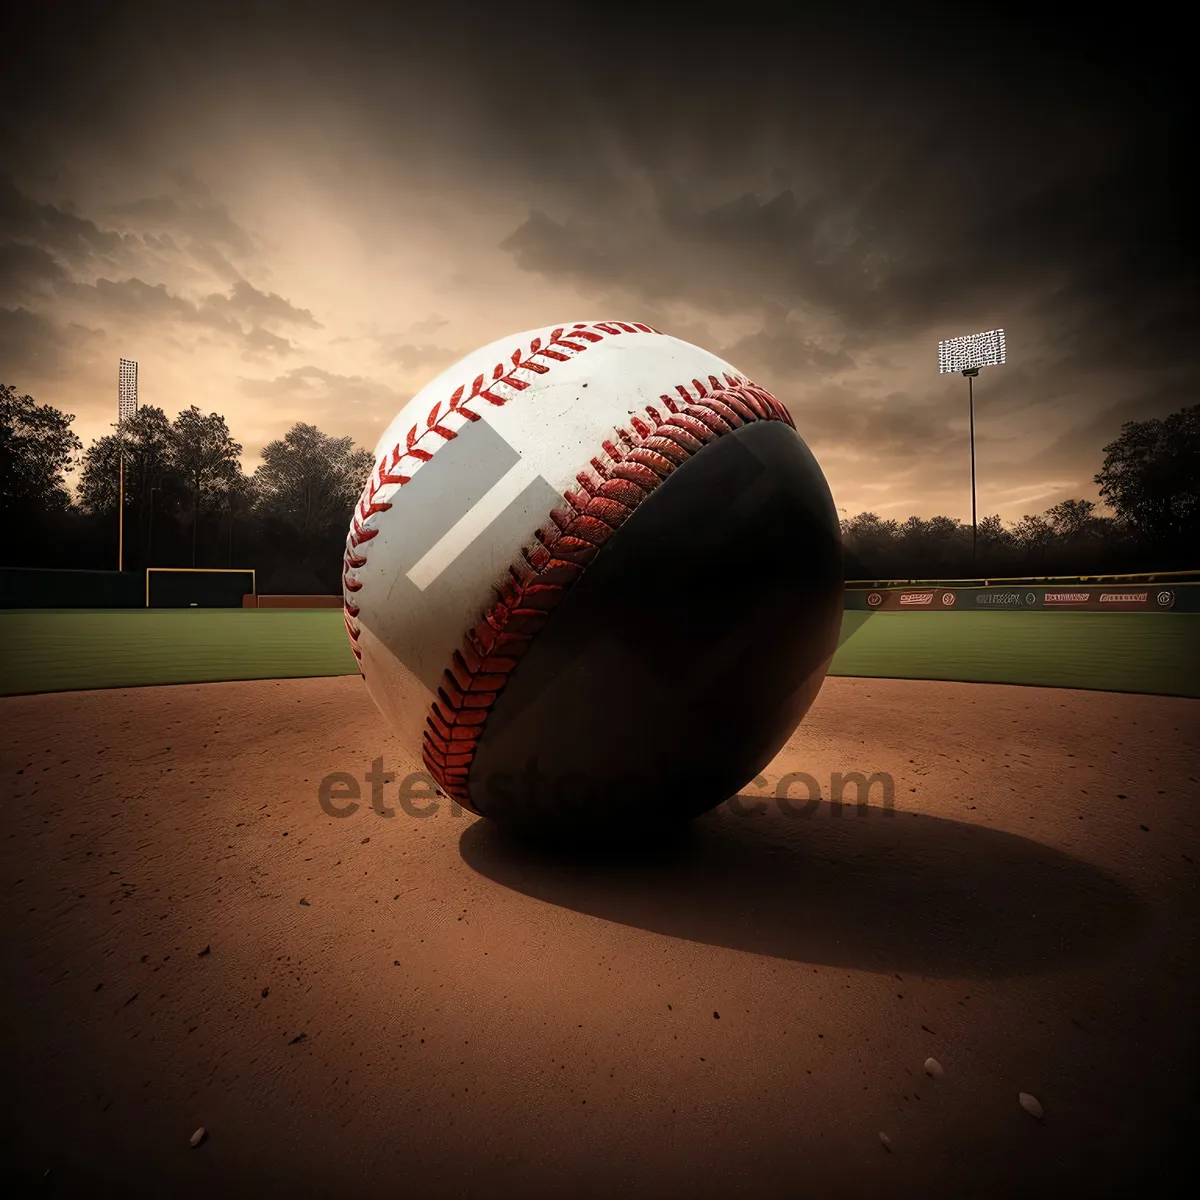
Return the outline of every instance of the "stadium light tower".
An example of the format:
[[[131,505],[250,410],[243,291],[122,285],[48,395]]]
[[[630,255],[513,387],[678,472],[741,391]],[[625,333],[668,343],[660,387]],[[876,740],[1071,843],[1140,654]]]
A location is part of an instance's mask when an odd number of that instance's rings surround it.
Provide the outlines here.
[[[972,557],[975,562],[977,541],[976,477],[973,402],[973,381],[982,367],[1003,365],[1005,361],[1005,336],[1003,328],[990,331],[939,341],[939,373],[960,373],[968,378],[970,435],[972,531]]]
[[[117,425],[119,444],[119,496],[118,500],[119,522],[118,571],[123,570],[123,526],[124,504],[123,490],[124,474],[124,432],[125,422],[136,413],[138,404],[138,365],[136,361],[120,358],[119,363],[118,394],[118,418]]]

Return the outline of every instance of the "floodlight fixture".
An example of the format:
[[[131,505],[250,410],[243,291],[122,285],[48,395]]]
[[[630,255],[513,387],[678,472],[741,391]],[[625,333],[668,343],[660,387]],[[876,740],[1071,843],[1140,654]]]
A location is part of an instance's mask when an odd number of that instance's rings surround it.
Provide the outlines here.
[[[1004,365],[1006,349],[1004,329],[998,329],[976,334],[943,340],[938,343],[939,373],[961,373],[969,377],[977,376],[981,367]]]
[[[971,471],[972,543],[973,562],[976,556],[977,542],[976,475],[973,401],[973,381],[982,367],[1003,365],[1006,360],[1005,332],[1002,328],[989,331],[938,341],[939,373],[960,373],[968,379]]]
[[[119,363],[118,392],[118,424],[122,423],[136,412],[138,404],[138,365],[136,361],[120,358]]]
[[[120,358],[118,376],[118,419],[116,424],[119,445],[118,536],[118,571],[123,570],[123,525],[124,503],[124,423],[136,413],[138,405],[138,365],[136,361]]]

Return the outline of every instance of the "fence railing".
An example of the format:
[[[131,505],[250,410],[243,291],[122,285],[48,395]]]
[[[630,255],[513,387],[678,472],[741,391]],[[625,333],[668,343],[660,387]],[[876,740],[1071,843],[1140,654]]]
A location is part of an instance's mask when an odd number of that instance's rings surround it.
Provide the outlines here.
[[[874,579],[848,580],[845,586],[850,589],[885,589],[891,587],[907,587],[924,585],[942,587],[984,587],[1029,584],[1049,584],[1160,583],[1200,581],[1200,569],[1130,574],[1056,575],[1010,577],[996,576],[961,579],[940,578]]]

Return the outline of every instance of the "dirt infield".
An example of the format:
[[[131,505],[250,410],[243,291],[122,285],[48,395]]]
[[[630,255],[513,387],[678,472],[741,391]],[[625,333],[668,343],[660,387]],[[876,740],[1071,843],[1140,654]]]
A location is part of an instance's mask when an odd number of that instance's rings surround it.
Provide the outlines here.
[[[739,811],[723,806],[674,843],[615,861],[558,858],[511,843],[466,814],[407,815],[393,783],[382,794],[394,817],[372,810],[368,784],[353,816],[328,816],[317,799],[319,780],[336,771],[362,778],[376,758],[402,779],[420,763],[388,734],[357,677],[65,693],[0,700],[0,766],[4,779],[4,1056],[12,1114],[4,1126],[5,1176],[33,1194],[372,1196],[1044,1196],[1074,1184],[1093,1196],[1164,1193],[1153,1181],[1197,1134],[1197,814],[1200,700],[967,684],[831,678],[801,729]],[[832,772],[890,773],[895,807],[830,808]],[[817,811],[790,816],[770,798],[782,776],[810,773],[827,793]],[[1022,1091],[1041,1101],[1041,1121],[1017,1104]],[[922,1069],[930,1055],[945,1069],[939,1080]]]

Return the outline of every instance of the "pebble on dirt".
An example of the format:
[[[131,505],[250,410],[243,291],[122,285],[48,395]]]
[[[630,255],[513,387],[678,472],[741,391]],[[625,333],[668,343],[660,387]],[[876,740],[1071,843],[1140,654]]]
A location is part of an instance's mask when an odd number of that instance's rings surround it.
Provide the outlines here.
[[[206,1131],[204,1127],[200,1127],[191,1135],[190,1144],[192,1148],[197,1148],[206,1140]]]
[[[1019,1103],[1024,1110],[1036,1119],[1041,1120],[1044,1115],[1044,1111],[1040,1103],[1033,1095],[1023,1092],[1019,1094]]]
[[[940,1079],[944,1077],[944,1069],[936,1059],[930,1057],[925,1060],[923,1065],[927,1074],[936,1079]]]
[[[211,951],[211,946],[207,943],[202,950],[198,952],[198,957],[203,957],[208,955]]]
[[[890,1153],[892,1152],[891,1142],[887,1134],[881,1131],[878,1136],[883,1147]]]

